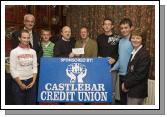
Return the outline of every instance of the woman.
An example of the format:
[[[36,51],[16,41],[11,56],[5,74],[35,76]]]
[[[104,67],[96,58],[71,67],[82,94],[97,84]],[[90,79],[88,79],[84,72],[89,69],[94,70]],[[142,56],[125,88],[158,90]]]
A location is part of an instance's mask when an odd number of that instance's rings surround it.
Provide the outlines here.
[[[32,49],[31,49],[29,45],[30,37],[29,32],[26,30],[21,30],[19,36],[20,44],[14,49],[11,51],[10,56],[10,70],[12,77],[14,80],[12,83],[12,91],[14,96],[14,100],[15,104],[20,105],[29,105],[35,103],[36,97],[35,83],[36,79],[37,69],[37,59],[36,52]]]
[[[142,105],[144,102],[144,98],[146,98],[148,94],[148,89],[147,82],[149,73],[150,59],[149,55],[146,49],[143,44],[143,43],[145,39],[143,34],[139,28],[138,28],[132,32],[132,35],[131,42],[133,46],[133,49],[130,60],[129,61],[128,68],[128,72],[126,76],[125,75],[125,80],[123,84],[122,82],[122,89],[124,92],[128,92],[128,96],[127,103],[129,105]]]

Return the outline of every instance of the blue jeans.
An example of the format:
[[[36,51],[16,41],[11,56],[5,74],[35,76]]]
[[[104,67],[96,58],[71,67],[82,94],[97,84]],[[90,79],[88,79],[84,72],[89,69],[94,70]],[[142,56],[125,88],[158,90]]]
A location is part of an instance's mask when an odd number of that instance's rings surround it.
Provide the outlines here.
[[[22,91],[17,83],[13,80],[12,85],[12,91],[14,98],[13,96],[14,100],[14,104],[19,105],[31,105],[36,103],[36,82],[33,86],[33,87],[27,90]],[[32,78],[31,78],[27,80],[22,80],[22,82],[26,85],[30,84],[32,82]]]

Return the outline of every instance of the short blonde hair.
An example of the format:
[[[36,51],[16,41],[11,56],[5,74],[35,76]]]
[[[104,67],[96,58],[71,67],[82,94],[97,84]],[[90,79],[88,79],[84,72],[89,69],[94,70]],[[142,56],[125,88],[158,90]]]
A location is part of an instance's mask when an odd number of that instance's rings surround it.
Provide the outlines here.
[[[40,33],[42,36],[43,32],[49,32],[51,35],[51,30],[48,28],[43,28],[45,29],[41,29]]]

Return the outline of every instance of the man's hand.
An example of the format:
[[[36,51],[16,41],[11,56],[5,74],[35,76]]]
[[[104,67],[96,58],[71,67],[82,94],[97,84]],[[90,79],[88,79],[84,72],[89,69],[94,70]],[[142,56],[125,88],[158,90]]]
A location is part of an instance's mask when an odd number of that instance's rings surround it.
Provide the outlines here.
[[[109,58],[108,62],[110,63],[108,64],[113,64],[115,61],[115,59],[111,58]]]
[[[73,58],[75,56],[74,53],[71,52],[69,55],[69,58]]]
[[[122,83],[122,91],[124,92],[128,92],[128,89],[125,88],[124,83]]]

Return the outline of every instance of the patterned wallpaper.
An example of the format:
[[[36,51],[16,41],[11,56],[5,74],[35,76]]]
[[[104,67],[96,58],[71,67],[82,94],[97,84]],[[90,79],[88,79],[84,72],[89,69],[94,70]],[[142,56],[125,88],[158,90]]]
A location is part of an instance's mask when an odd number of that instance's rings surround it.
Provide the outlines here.
[[[149,51],[151,58],[151,63],[149,79],[155,79],[155,6],[151,5],[90,5],[86,6],[82,5],[76,5],[74,6],[69,6],[66,17],[67,19],[67,25],[69,25],[72,29],[72,35],[78,39],[79,37],[79,30],[82,26],[86,26],[89,28],[90,32],[90,37],[94,39],[96,39],[97,35],[98,35],[103,32],[102,28],[102,24],[103,20],[105,17],[109,17],[113,19],[114,21],[115,26],[114,31],[119,34],[119,28],[118,28],[120,20],[125,17],[127,17],[131,19],[133,23],[134,27],[138,27],[141,28],[146,31],[147,37],[146,43],[146,47]]]

